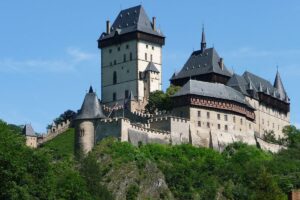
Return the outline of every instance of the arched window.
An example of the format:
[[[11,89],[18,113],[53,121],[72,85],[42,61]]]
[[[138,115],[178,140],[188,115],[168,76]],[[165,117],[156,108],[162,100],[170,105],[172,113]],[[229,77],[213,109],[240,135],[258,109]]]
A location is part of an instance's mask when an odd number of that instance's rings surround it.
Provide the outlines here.
[[[115,70],[113,73],[113,84],[116,84],[117,82],[117,72]]]

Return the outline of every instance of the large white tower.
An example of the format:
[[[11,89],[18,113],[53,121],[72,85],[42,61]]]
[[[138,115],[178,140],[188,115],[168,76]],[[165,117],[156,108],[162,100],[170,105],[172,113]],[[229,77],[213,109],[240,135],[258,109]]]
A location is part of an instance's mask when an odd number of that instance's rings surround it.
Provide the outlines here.
[[[119,13],[112,26],[110,26],[110,22],[107,20],[106,28],[106,32],[102,33],[98,41],[98,46],[101,50],[101,101],[106,105],[123,104],[124,98],[128,98],[131,91],[138,105],[136,109],[142,109],[146,103],[150,92],[157,90],[161,90],[162,80],[162,47],[165,41],[165,37],[156,27],[155,17],[150,21],[143,8],[140,4],[139,6],[134,7],[123,10]],[[149,77],[150,72],[156,76],[152,75],[150,80]]]

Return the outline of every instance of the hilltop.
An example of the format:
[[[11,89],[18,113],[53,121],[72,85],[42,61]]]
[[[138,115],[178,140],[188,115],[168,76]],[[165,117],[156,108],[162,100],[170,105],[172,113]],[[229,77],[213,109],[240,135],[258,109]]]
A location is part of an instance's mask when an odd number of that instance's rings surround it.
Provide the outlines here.
[[[188,144],[171,146],[169,145],[149,144],[136,147],[126,142],[121,142],[114,138],[107,138],[98,143],[94,148],[85,158],[77,160],[73,155],[74,130],[70,129],[66,132],[46,143],[42,148],[30,149],[24,145],[24,138],[4,123],[0,123],[0,155],[1,167],[0,171],[1,179],[1,199],[31,199],[35,198],[44,199],[179,199],[287,199],[287,195],[291,189],[300,187],[300,133],[295,127],[291,127],[286,130],[289,137],[289,148],[277,154],[265,152],[255,147],[240,143],[235,143],[227,147],[222,154],[211,149],[194,147]]]

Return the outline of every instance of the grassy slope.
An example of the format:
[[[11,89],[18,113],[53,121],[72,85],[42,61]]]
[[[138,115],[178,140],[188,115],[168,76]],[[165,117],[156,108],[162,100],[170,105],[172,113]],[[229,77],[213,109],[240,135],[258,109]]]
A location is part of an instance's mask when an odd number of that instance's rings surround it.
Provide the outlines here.
[[[43,144],[42,148],[47,149],[49,149],[54,157],[59,159],[62,158],[71,156],[74,152],[74,135],[75,133],[73,128],[69,129],[65,132],[61,134],[49,141],[44,144]]]

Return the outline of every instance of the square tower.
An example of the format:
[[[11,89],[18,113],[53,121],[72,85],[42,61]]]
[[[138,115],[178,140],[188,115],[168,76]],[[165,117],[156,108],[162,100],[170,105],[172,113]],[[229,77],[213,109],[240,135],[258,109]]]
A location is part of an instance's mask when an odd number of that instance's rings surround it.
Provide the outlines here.
[[[141,5],[123,10],[121,10],[111,27],[109,21],[107,21],[106,28],[106,32],[102,33],[98,41],[98,48],[101,49],[101,99],[104,105],[112,106],[116,104],[123,105],[124,99],[128,98],[131,93],[134,97],[135,101],[141,105],[138,109],[142,110],[147,101],[150,92],[157,90],[161,90],[162,80],[162,47],[165,42],[165,36],[156,28],[155,17],[150,21],[142,6]],[[154,65],[157,71],[157,75],[155,79],[149,79],[148,73],[149,65]]]

